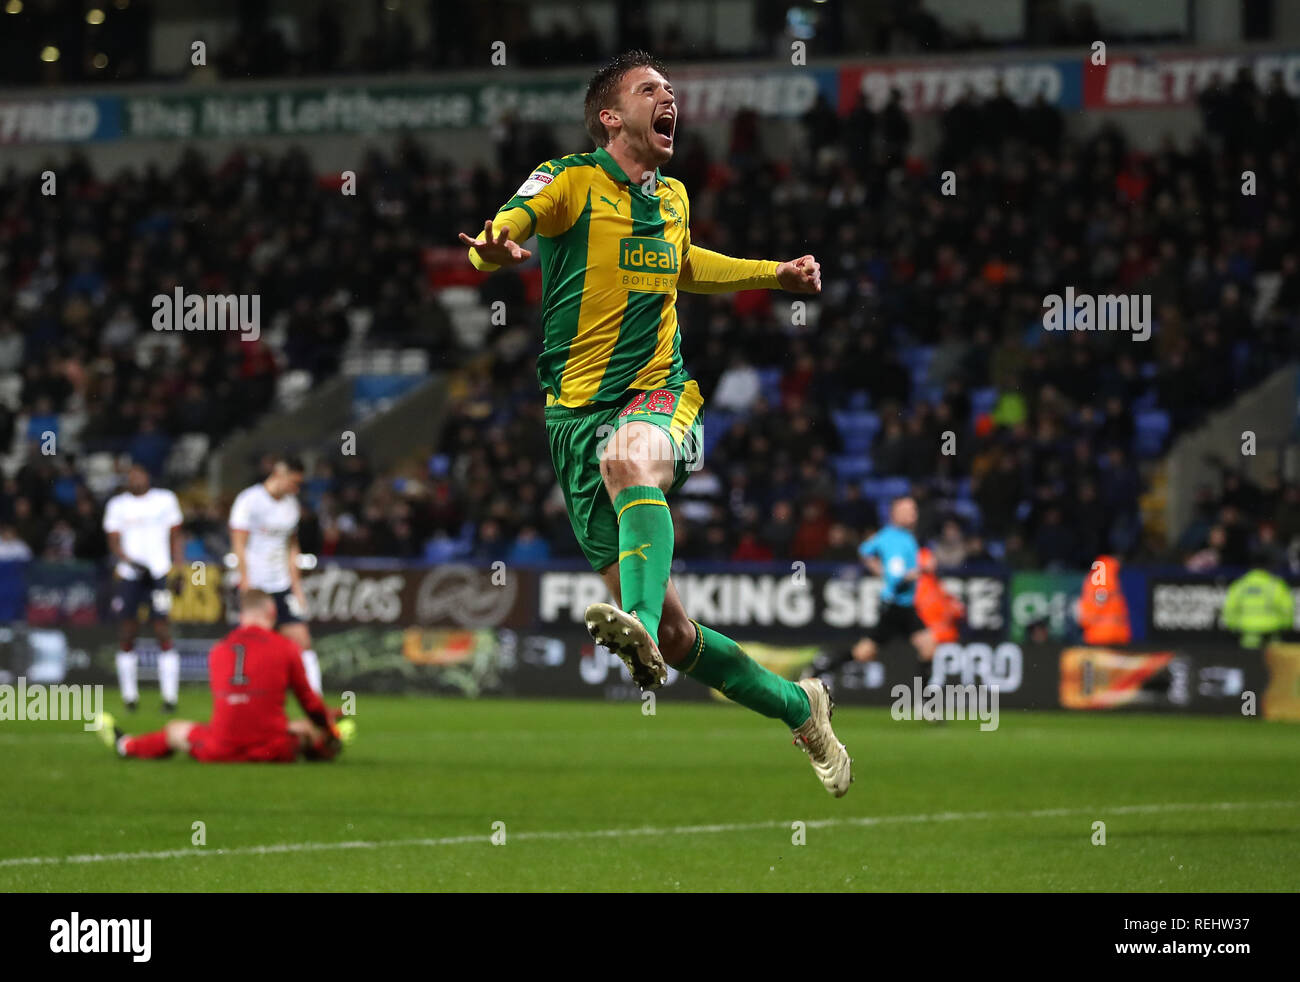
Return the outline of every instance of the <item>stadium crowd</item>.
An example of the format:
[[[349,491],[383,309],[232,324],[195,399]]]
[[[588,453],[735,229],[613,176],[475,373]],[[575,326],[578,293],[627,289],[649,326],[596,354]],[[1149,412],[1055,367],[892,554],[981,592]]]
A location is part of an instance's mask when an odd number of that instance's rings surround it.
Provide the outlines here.
[[[679,297],[685,361],[706,394],[704,461],[677,503],[681,558],[851,560],[858,542],[880,523],[880,503],[906,487],[921,499],[921,533],[946,568],[994,557],[1024,568],[1082,568],[1101,552],[1208,567],[1254,562],[1295,565],[1300,533],[1300,489],[1275,482],[1259,488],[1232,473],[1200,494],[1198,514],[1171,552],[1141,524],[1144,471],[1170,440],[1294,355],[1300,299],[1296,198],[1287,188],[1298,163],[1294,103],[1279,86],[1260,94],[1246,77],[1202,95],[1206,131],[1192,145],[1139,154],[1113,129],[1075,141],[1051,107],[965,97],[944,114],[938,150],[923,157],[912,149],[912,124],[896,99],[877,113],[863,104],[843,120],[821,103],[803,118],[804,147],[768,147],[753,115],[737,115],[724,154],[689,138],[669,168],[692,193],[692,239],[728,254],[776,257],[815,253],[823,263],[825,292],[801,317],[783,294]],[[98,175],[82,160],[60,170],[63,193],[43,197],[32,174],[7,173],[0,185],[0,377],[15,380],[0,412],[0,451],[19,463],[0,495],[0,541],[41,556],[101,557],[97,496],[85,483],[77,455],[104,450],[140,458],[160,480],[175,440],[198,431],[215,443],[271,406],[279,373],[303,369],[319,380],[336,372],[358,317],[367,323],[366,343],[424,348],[437,368],[459,371],[467,385],[421,463],[374,474],[363,459],[322,456],[306,483],[303,549],[324,554],[531,560],[578,555],[550,465],[535,378],[536,308],[524,303],[535,264],[472,283],[521,312],[484,358],[451,329],[437,286],[468,280],[453,233],[479,227],[538,160],[563,152],[546,131],[531,131],[526,141],[502,140],[496,168],[463,168],[408,139],[389,157],[372,151],[361,173],[361,208],[296,150],[277,156],[248,151],[215,163],[189,152],[174,169]],[[229,337],[198,347],[150,326],[150,298],[182,284],[194,291],[260,294],[267,331],[256,343]],[[1155,330],[1145,343],[1124,334],[1044,332],[1042,299],[1068,285],[1081,292],[1151,294]],[[224,502],[206,502],[191,515],[191,552],[220,552]],[[40,438],[68,433],[73,451],[42,455]],[[1244,169],[1259,173],[1257,195],[1240,193]],[[942,171],[952,171],[955,193],[941,193]],[[773,189],[758,208],[753,188]]]

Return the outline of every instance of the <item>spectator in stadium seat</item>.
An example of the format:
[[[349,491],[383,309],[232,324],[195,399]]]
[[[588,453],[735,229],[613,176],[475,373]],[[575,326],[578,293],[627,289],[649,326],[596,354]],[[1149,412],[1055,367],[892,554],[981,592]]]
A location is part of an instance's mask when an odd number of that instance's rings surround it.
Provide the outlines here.
[[[1252,566],[1272,571],[1282,570],[1286,567],[1287,558],[1285,546],[1278,539],[1275,526],[1271,522],[1263,521],[1258,526],[1250,546],[1249,562]]]
[[[132,459],[146,468],[154,481],[162,480],[164,465],[171,447],[171,440],[160,431],[155,421],[151,418],[146,418],[140,421],[138,434],[130,441],[128,451]]]
[[[818,498],[804,503],[801,519],[789,546],[789,555],[794,559],[813,560],[820,559],[828,547],[832,522],[826,511],[825,503]]]
[[[1289,483],[1281,491],[1280,499],[1271,516],[1279,537],[1284,542],[1289,543],[1300,537],[1300,484]]]
[[[864,497],[860,484],[854,482],[846,485],[833,507],[833,513],[836,519],[851,530],[853,539],[852,545],[855,550],[857,542],[866,537],[862,533],[867,527],[875,524],[878,518],[875,505]]]
[[[538,563],[549,559],[551,554],[549,546],[534,527],[527,525],[520,529],[509,549],[506,558],[507,563]]]
[[[1048,102],[1041,90],[1036,96],[1032,105],[1025,111],[1023,132],[1031,145],[1053,156],[1059,155],[1064,125],[1064,121],[1061,111]]]
[[[1007,565],[1016,570],[1032,570],[1040,568],[1037,556],[1020,531],[1016,530],[1011,532],[1006,536],[1004,544],[1004,559]]]
[[[763,531],[763,540],[773,551],[775,555],[786,556],[790,555],[790,547],[796,531],[793,516],[793,507],[789,501],[782,499],[772,504],[770,518]]]
[[[508,548],[500,523],[494,519],[489,519],[479,525],[476,544],[472,553],[472,558],[479,562],[488,562],[505,559]]]
[[[0,526],[0,561],[25,561],[32,559],[33,553],[29,545],[21,538],[13,525],[4,524]]]
[[[747,525],[742,531],[737,544],[731,555],[731,560],[739,562],[764,562],[771,561],[774,557],[773,550],[761,541],[756,528]]]
[[[1185,568],[1194,572],[1203,572],[1215,569],[1223,564],[1223,551],[1227,542],[1227,533],[1223,525],[1215,524],[1209,529],[1203,546],[1198,548],[1188,556],[1185,562]]]
[[[964,531],[959,521],[950,517],[943,521],[939,538],[932,545],[928,553],[937,567],[945,569],[956,569],[965,563],[967,555],[967,547]]]
[[[6,317],[0,317],[0,375],[18,371],[23,362],[25,339],[23,334],[19,333],[13,320]]]
[[[886,158],[886,166],[896,166],[905,162],[912,135],[912,127],[902,103],[902,95],[899,89],[893,88],[881,116],[881,130],[884,142]]]
[[[1077,536],[1080,562],[1087,561],[1088,557],[1097,555],[1110,547],[1111,531],[1106,513],[1100,501],[1095,481],[1086,480],[1077,486],[1077,497],[1070,507],[1069,518]]]
[[[1073,528],[1064,521],[1061,508],[1055,505],[1046,508],[1035,538],[1035,551],[1044,568],[1051,570],[1067,569],[1078,565],[1078,540]]]
[[[896,416],[891,415],[884,422],[875,442],[872,453],[873,469],[875,473],[886,476],[903,475],[907,468],[909,446],[902,421]]]
[[[60,518],[54,522],[47,536],[42,554],[42,558],[48,561],[65,561],[72,560],[75,556],[75,534],[70,524],[64,519]]]
[[[758,372],[739,352],[733,358],[730,366],[720,377],[711,402],[720,409],[735,412],[744,412],[751,409],[760,394],[761,384]]]
[[[1195,492],[1192,517],[1177,538],[1175,549],[1182,555],[1189,555],[1206,544],[1209,534],[1215,523],[1216,506],[1212,489],[1202,484]]]
[[[799,119],[807,135],[807,145],[813,157],[819,157],[825,148],[835,143],[839,139],[840,119],[836,111],[829,103],[823,92],[818,92],[813,104]]]
[[[834,522],[830,529],[827,547],[821,557],[824,561],[840,563],[851,563],[856,565],[858,561],[858,544],[860,540],[854,530],[840,522]]]
[[[43,547],[49,526],[35,511],[31,500],[26,497],[19,497],[14,500],[13,510],[15,534],[25,543],[32,554],[38,554]]]

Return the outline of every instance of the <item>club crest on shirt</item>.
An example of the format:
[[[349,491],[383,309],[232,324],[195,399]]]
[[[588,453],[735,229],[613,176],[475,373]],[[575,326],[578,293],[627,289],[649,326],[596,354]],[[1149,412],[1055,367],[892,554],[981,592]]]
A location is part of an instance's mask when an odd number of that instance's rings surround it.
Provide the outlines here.
[[[542,171],[534,171],[526,181],[521,185],[516,194],[520,197],[532,197],[553,181],[553,176]]]

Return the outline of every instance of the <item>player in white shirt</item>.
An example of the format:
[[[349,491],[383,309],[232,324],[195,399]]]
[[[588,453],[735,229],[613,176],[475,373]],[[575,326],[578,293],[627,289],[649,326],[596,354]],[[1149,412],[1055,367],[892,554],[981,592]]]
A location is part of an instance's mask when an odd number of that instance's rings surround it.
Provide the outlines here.
[[[240,492],[232,505],[229,522],[232,548],[237,560],[240,595],[250,589],[259,589],[271,595],[277,607],[276,629],[302,648],[304,666],[310,684],[317,693],[321,693],[321,673],[308,626],[305,622],[307,607],[298,564],[299,550],[297,529],[301,510],[297,498],[304,476],[303,464],[296,458],[279,458],[265,481],[251,486]]]
[[[180,659],[175,649],[168,619],[173,592],[180,591],[183,554],[181,531],[183,517],[177,497],[172,491],[151,487],[147,468],[134,463],[128,471],[127,490],[112,497],[106,504],[103,521],[110,552],[117,559],[112,609],[120,624],[120,650],[115,660],[122,697],[129,711],[138,706],[137,657],[134,648],[139,634],[139,607],[147,603],[153,631],[161,650],[158,663],[159,679],[164,712],[174,712],[179,693]],[[169,574],[173,574],[170,589],[168,583]]]

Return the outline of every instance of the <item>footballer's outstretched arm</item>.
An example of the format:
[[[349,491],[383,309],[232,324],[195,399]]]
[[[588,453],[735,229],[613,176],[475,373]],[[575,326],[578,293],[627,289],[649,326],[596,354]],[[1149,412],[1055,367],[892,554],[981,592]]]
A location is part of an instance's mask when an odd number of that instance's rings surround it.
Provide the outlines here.
[[[755,289],[783,289],[791,292],[812,294],[819,293],[821,288],[820,267],[813,256],[807,255],[788,262],[737,259],[694,245],[689,245],[678,281],[678,289],[684,292],[710,294]]]
[[[562,159],[540,163],[516,192],[498,211],[494,217],[485,222],[483,231],[476,240],[463,233],[458,234],[460,241],[469,248],[469,260],[475,268],[484,271],[492,271],[504,265],[516,265],[530,258],[532,253],[521,245],[535,235],[550,237],[557,236],[572,226],[585,203],[585,198],[571,193],[572,172]]]
[[[514,265],[531,258],[531,253],[519,244],[528,237],[522,233],[527,230],[529,215],[522,209],[510,209],[486,221],[481,235],[476,239],[459,232],[459,240],[469,248],[469,259],[476,269],[483,271],[493,271],[504,265]]]

